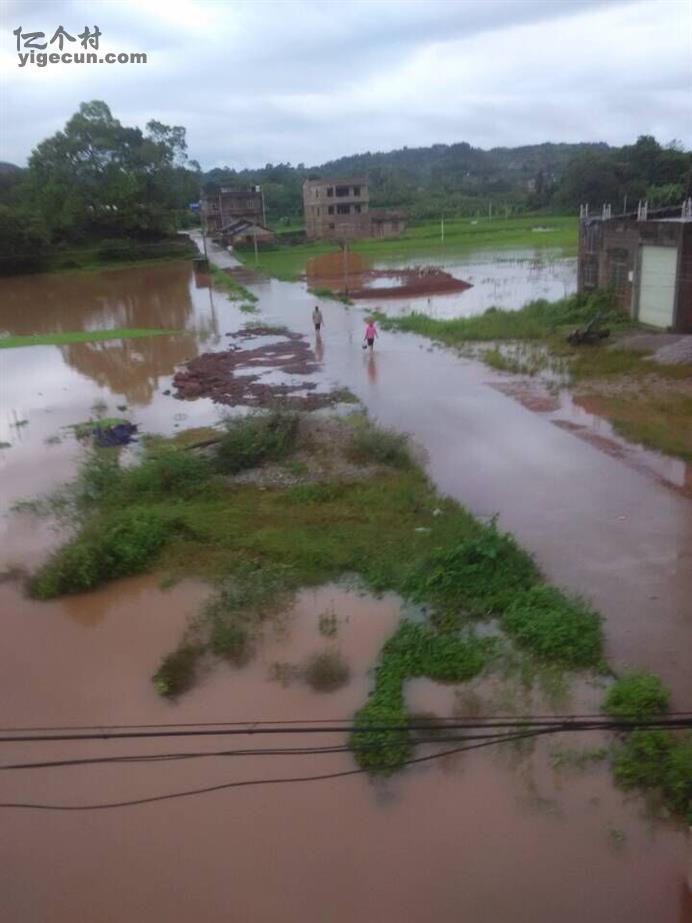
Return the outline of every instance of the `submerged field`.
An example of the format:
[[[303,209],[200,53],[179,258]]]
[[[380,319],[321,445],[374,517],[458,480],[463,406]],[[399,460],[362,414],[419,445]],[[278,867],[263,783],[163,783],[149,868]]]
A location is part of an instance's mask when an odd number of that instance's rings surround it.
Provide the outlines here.
[[[440,222],[431,222],[408,228],[402,237],[380,240],[359,240],[348,245],[350,250],[372,260],[398,260],[423,256],[433,263],[436,259],[475,250],[491,248],[505,249],[521,247],[538,247],[561,248],[567,253],[576,253],[578,221],[574,216],[453,219],[444,221],[444,240]],[[291,281],[299,279],[304,272],[307,261],[313,257],[339,251],[339,245],[321,240],[297,246],[279,246],[275,249],[262,249],[257,265],[252,251],[238,251],[236,255],[244,262],[282,280]]]

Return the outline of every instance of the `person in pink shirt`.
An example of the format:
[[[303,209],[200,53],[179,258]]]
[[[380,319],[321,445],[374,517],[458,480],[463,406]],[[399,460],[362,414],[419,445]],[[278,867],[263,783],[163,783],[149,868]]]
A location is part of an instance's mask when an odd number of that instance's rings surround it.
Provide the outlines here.
[[[372,350],[374,346],[375,339],[378,335],[376,327],[374,321],[371,319],[366,322],[365,339],[368,349]]]

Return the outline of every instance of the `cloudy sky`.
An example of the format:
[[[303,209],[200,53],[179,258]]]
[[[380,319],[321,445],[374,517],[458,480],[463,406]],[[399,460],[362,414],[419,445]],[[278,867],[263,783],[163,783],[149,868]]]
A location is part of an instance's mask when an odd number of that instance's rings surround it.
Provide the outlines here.
[[[461,141],[485,148],[551,141],[603,140],[614,144],[629,143],[644,133],[692,146],[692,0],[87,0],[2,0],[0,58],[0,158],[23,165],[35,143],[59,129],[83,100],[104,99],[122,123],[143,125],[151,118],[187,127],[189,152],[206,169],[222,165],[241,167],[284,161],[313,165],[344,154]],[[73,36],[97,25],[101,31],[100,53],[146,52],[147,64],[60,64],[18,66],[17,38],[12,31],[44,32],[49,40],[60,24]],[[64,50],[81,50],[78,42]]]

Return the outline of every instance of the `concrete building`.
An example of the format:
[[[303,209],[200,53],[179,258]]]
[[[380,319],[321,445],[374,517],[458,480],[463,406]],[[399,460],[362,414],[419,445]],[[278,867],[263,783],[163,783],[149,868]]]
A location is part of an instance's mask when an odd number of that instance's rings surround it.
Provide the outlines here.
[[[258,186],[245,190],[222,188],[216,192],[204,195],[202,202],[202,211],[208,232],[212,236],[219,235],[234,222],[241,219],[260,225],[264,225],[263,204],[261,191]]]
[[[611,290],[621,308],[635,320],[658,328],[681,332],[692,332],[692,202],[688,201],[685,205],[653,211],[640,207],[636,213],[599,217],[581,216],[579,232],[578,292],[587,292],[597,289]]]
[[[373,237],[395,236],[404,231],[406,224],[404,212],[392,210],[370,210],[367,177],[359,177],[306,180],[303,185],[303,199],[306,235],[311,239],[351,239]]]

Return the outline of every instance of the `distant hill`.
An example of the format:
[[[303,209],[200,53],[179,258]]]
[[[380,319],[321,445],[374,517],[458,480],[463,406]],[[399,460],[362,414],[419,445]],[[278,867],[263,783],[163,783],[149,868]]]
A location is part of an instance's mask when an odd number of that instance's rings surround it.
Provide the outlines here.
[[[604,143],[542,144],[511,148],[501,147],[485,150],[461,142],[453,144],[437,144],[426,147],[403,148],[386,152],[367,152],[343,157],[314,166],[279,164],[253,170],[214,169],[204,175],[205,182],[210,185],[244,186],[257,183],[263,185],[270,218],[296,217],[302,214],[302,183],[307,177],[368,174],[371,200],[374,206],[405,206],[413,218],[423,218],[441,214],[468,213],[487,208],[489,201],[501,208],[541,207],[546,204],[571,161],[588,154],[606,154],[614,150]]]

